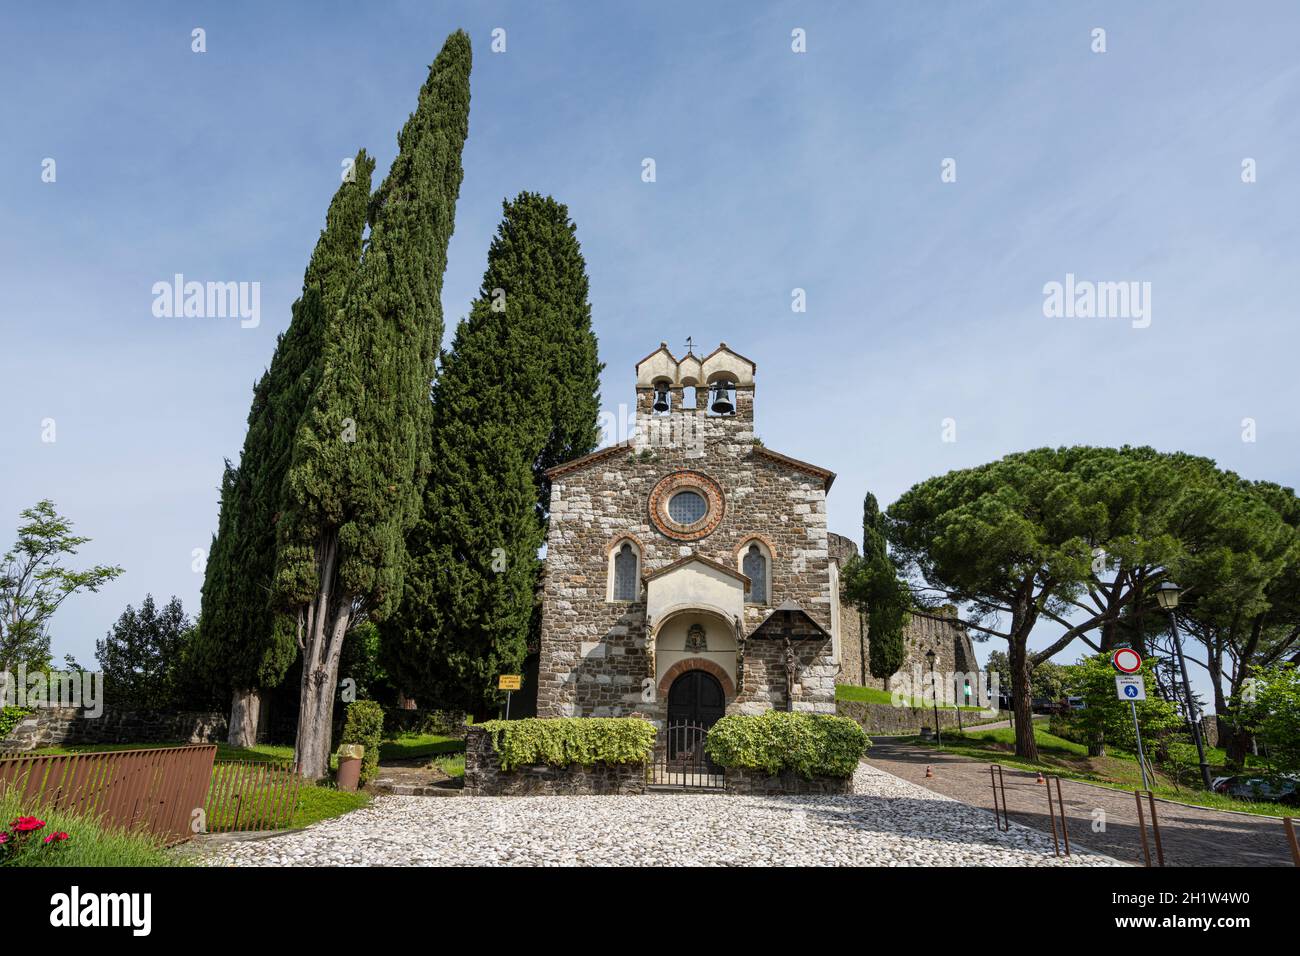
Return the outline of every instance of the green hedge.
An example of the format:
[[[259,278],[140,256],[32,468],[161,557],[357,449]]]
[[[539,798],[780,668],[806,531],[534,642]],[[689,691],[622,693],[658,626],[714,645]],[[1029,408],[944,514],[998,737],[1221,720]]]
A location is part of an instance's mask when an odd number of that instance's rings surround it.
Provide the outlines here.
[[[823,776],[846,778],[851,777],[870,744],[869,738],[856,722],[848,718],[808,713],[771,711],[755,716],[728,716],[721,719],[709,730],[705,748],[711,759],[720,766],[763,771],[773,776],[791,770],[804,777]]]
[[[377,702],[366,700],[359,700],[348,704],[345,724],[341,739],[341,744],[362,744],[365,749],[360,774],[360,784],[364,785],[377,775],[379,762],[384,720],[383,710]]]
[[[30,715],[31,711],[22,707],[0,707],[0,742],[7,738],[14,728],[26,717]]]
[[[610,764],[640,763],[649,759],[657,732],[652,724],[640,718],[529,718],[509,721],[495,720],[480,725],[488,734],[504,771],[523,765],[542,764],[563,767],[575,764],[586,766],[599,762]]]

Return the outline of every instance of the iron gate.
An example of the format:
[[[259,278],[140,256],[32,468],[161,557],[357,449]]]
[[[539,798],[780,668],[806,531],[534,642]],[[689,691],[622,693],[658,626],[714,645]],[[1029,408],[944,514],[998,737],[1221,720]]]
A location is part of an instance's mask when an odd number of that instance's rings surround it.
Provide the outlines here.
[[[724,788],[724,770],[713,763],[704,749],[709,728],[702,723],[691,721],[668,722],[657,739],[650,781],[651,786],[685,789],[720,790]]]

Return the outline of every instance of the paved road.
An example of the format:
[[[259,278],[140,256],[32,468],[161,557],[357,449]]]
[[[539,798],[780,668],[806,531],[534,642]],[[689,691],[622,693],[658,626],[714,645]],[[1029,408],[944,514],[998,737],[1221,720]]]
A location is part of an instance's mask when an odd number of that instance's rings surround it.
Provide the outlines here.
[[[1240,865],[1245,866],[1292,866],[1292,862],[1283,826],[1280,819],[1187,806],[1156,800],[1166,866]],[[1072,846],[1080,846],[1140,865],[1144,862],[1134,794],[1062,779],[1061,788]],[[868,764],[957,800],[992,811],[993,803],[988,764],[904,742],[899,738],[875,738],[867,759]],[[1005,787],[1010,820],[1050,834],[1051,830],[1046,787],[1035,783],[1035,773],[1004,767]],[[934,778],[925,779],[926,765],[933,766]],[[1104,821],[1104,830],[1094,830],[1094,820]],[[1152,842],[1151,851],[1154,866],[1156,853]]]

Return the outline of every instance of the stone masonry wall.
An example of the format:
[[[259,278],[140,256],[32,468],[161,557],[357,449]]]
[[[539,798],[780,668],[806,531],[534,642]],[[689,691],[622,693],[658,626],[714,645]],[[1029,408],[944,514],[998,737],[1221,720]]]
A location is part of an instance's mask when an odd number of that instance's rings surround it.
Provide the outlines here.
[[[852,604],[841,597],[839,617],[840,641],[839,669],[836,682],[867,686],[865,682],[871,678],[865,667],[867,647],[865,641],[865,616]],[[858,555],[858,549],[852,539],[831,532],[828,536],[829,557],[839,565],[841,587],[843,583],[843,571],[850,559]]]
[[[852,778],[840,778],[824,776],[805,778],[796,773],[788,772],[775,776],[770,776],[760,772],[728,767],[725,771],[724,786],[727,793],[746,795],[825,794],[847,794],[852,792]]]
[[[751,534],[761,534],[773,552],[769,607],[746,606],[744,625],[748,634],[781,602],[792,599],[829,632],[830,596],[824,479],[755,453],[752,419],[752,392],[737,389],[737,417],[708,417],[701,407],[658,419],[648,415],[649,395],[638,394],[638,434],[635,442],[609,450],[604,457],[553,477],[544,584],[538,694],[538,716],[642,716],[662,722],[667,707],[655,688],[655,667],[646,626],[643,588],[636,603],[607,603],[608,554],[620,537],[631,536],[642,549],[642,574],[694,553],[736,568],[738,549]],[[648,502],[651,490],[663,477],[682,470],[700,471],[722,485],[726,515],[710,536],[685,543],[663,535],[650,520]],[[823,670],[831,666],[829,642],[806,661],[807,672],[800,675],[801,703],[825,712],[834,712],[834,677]],[[730,712],[758,699],[770,704],[771,685],[764,676],[752,683],[746,673],[739,696],[727,703]]]
[[[208,743],[226,739],[228,731],[228,715],[221,713],[176,713],[133,711],[105,709],[99,718],[86,717],[79,708],[38,708],[17,725],[0,745],[0,751],[28,751],[44,747],[75,744],[170,743]]]
[[[896,707],[891,705],[842,700],[837,702],[837,714],[852,719],[860,725],[868,735],[907,735],[919,733],[923,727],[934,728],[934,708]],[[1005,714],[997,717],[981,717],[978,711],[963,711],[960,718],[960,726],[968,728],[984,723],[994,722],[1005,718]],[[959,725],[957,713],[952,707],[945,708],[941,706],[939,710],[939,727],[956,729]]]
[[[754,636],[746,642],[742,688],[733,711],[737,713],[752,715],[775,709],[785,709],[785,690],[784,645],[782,641]],[[834,686],[837,669],[830,661],[830,641],[794,640],[792,645],[799,663],[794,706],[794,711],[835,713]]]
[[[464,795],[472,796],[643,794],[646,790],[646,768],[644,764],[610,764],[598,763],[589,767],[575,765],[563,768],[546,765],[531,765],[507,771],[501,769],[499,757],[492,746],[490,734],[478,727],[468,727],[464,785]]]
[[[928,674],[925,653],[932,648],[936,655],[935,669],[940,673],[979,671],[971,640],[965,629],[955,624],[913,615],[904,633],[905,659],[898,673],[911,678],[916,667]],[[850,603],[842,600],[840,616],[841,640],[840,669],[836,682],[891,690],[890,680],[872,677],[869,668],[870,633],[868,620]],[[850,558],[858,554],[857,546],[848,538],[834,533],[828,535],[830,556],[843,568]],[[862,625],[868,626],[865,641],[862,634]]]

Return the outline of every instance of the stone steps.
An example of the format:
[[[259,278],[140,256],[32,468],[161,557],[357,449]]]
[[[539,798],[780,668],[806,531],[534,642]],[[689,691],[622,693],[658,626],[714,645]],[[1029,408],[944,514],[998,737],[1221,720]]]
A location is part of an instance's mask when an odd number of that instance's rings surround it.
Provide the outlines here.
[[[694,794],[725,794],[726,790],[722,787],[714,787],[694,786],[684,787],[680,785],[664,784],[647,784],[647,793],[669,793],[681,795],[685,793]]]
[[[418,785],[388,782],[381,779],[371,784],[369,789],[377,794],[431,797],[454,797],[461,794],[461,789],[434,785]]]
[[[368,785],[367,789],[373,793],[411,796],[434,797],[457,796],[462,792],[461,787],[455,785],[440,772],[422,767],[380,765],[379,776]]]

